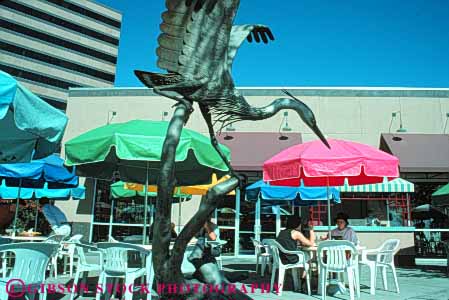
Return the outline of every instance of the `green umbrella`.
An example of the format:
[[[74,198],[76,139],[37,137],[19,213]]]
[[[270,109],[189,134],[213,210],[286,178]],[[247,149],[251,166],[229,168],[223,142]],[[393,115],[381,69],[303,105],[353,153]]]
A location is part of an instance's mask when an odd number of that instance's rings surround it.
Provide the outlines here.
[[[118,172],[122,181],[145,184],[145,208],[143,236],[145,242],[147,219],[147,195],[146,191],[149,184],[157,184],[159,172],[162,149],[168,127],[168,122],[163,122],[140,120],[134,120],[124,123],[110,124],[91,130],[72,139],[65,144],[66,162],[67,166],[77,166],[76,171],[79,176],[110,180]],[[212,174],[216,173],[220,178],[228,173],[228,168],[213,147],[208,137],[194,131],[183,128],[175,157],[175,170],[176,185],[181,186],[207,184],[211,182]],[[230,160],[230,152],[227,147],[220,145],[228,160]]]
[[[168,122],[163,122],[139,120],[134,120],[129,122],[106,125],[92,130],[72,139],[65,144],[66,166],[77,166],[77,172],[79,176],[110,180],[114,172],[119,172],[121,180],[128,182],[156,184],[159,172],[162,147],[168,127]],[[197,132],[184,128],[181,135],[179,144],[176,151],[176,172],[175,177],[178,186],[185,186],[211,183],[212,173],[217,173],[218,179],[228,173],[227,167],[212,146],[209,138]],[[230,152],[227,147],[220,145],[229,160]],[[148,178],[145,177],[148,170]]]
[[[432,194],[432,204],[436,206],[442,206],[449,205],[449,183],[441,187],[436,191]]]

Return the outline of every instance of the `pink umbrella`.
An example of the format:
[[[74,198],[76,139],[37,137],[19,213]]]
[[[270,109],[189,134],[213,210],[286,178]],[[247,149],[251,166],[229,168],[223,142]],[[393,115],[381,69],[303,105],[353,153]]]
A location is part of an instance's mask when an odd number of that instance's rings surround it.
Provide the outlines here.
[[[325,146],[321,141],[314,141],[293,146],[282,151],[266,161],[263,166],[263,180],[268,182],[272,185],[293,186],[299,186],[303,183],[306,186],[341,186],[345,184],[346,179],[349,185],[356,185],[376,183],[382,183],[385,176],[389,179],[397,178],[399,175],[399,160],[394,156],[364,144],[342,140],[334,139],[327,139],[330,145],[330,149]],[[328,198],[328,223],[330,227],[330,202]]]

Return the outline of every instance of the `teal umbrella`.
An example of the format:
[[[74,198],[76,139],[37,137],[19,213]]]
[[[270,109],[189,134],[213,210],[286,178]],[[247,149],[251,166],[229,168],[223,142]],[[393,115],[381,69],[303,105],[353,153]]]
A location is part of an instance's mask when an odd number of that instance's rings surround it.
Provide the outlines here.
[[[0,70],[0,163],[11,163],[28,162],[32,159],[39,159],[54,153],[59,147],[68,120],[65,114],[61,111],[54,108],[24,87],[15,79],[10,75]]]

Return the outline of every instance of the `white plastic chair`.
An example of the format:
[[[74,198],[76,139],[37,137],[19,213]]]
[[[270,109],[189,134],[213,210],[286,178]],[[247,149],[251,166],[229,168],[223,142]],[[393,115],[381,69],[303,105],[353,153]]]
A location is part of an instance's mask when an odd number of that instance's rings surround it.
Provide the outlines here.
[[[387,269],[390,269],[392,272],[397,293],[399,293],[399,288],[396,271],[394,263],[394,255],[399,250],[400,239],[387,239],[379,248],[373,249],[363,250],[360,262],[360,270],[363,265],[368,266],[370,270],[370,294],[375,295],[377,273],[377,269],[380,268],[382,269],[382,276],[384,289],[387,290],[388,289],[387,280]]]
[[[106,291],[106,282],[107,278],[123,278],[124,282],[127,287],[134,283],[135,279],[145,276],[147,276],[147,282],[150,292],[146,297],[151,300],[151,288],[154,276],[154,272],[152,272],[152,268],[148,266],[144,266],[136,268],[132,268],[128,267],[128,252],[134,252],[146,256],[146,264],[151,263],[151,252],[142,248],[142,247],[132,244],[112,242],[114,243],[98,243],[97,247],[103,250],[104,256],[104,262],[102,271],[99,278],[98,285],[103,285],[103,291]],[[133,298],[133,294],[127,289],[125,293],[125,300],[130,300]],[[101,294],[97,292],[96,299],[100,299]]]
[[[52,263],[51,266],[52,270],[50,271],[54,271],[54,278],[57,278],[57,262],[59,250],[60,251],[63,247],[62,243],[66,238],[68,236],[64,235],[59,235],[55,234],[50,236],[43,241],[43,243],[56,244],[58,245],[58,250],[55,254],[51,259]]]
[[[51,257],[55,254],[58,248],[58,244],[40,243],[11,243],[13,244],[0,245],[0,253],[8,252],[15,254],[15,260],[11,270],[7,276],[0,278],[0,300],[8,300],[7,285],[11,279],[19,279],[23,281],[24,285],[18,282],[15,287],[9,285],[8,290],[11,291],[13,287],[15,291],[20,292],[28,286],[33,286],[37,287],[33,292],[42,294],[42,299],[45,300],[47,296],[47,289],[45,288],[42,290],[38,287],[45,282],[45,273]],[[34,294],[30,295],[28,294],[26,299],[34,299]]]
[[[69,261],[69,274],[71,278],[73,274],[74,259],[75,255],[75,243],[80,243],[80,241],[83,237],[84,236],[79,234],[73,236],[66,242],[62,243],[57,256],[59,259],[63,258],[64,260],[64,267],[63,272],[66,272],[66,260],[68,257]]]
[[[268,265],[271,270],[271,265],[272,255],[269,251],[269,247],[264,246],[261,242],[251,237],[251,240],[255,248],[256,262],[256,273],[258,273],[259,265],[259,257],[261,260],[261,276],[264,276],[266,266]]]
[[[310,280],[310,276],[308,260],[308,255],[302,251],[299,250],[295,251],[291,251],[287,250],[279,244],[276,240],[271,239],[267,239],[262,242],[270,247],[271,252],[273,257],[272,272],[271,283],[271,289],[275,288],[274,287],[274,282],[276,274],[276,270],[278,270],[278,296],[282,296],[285,273],[286,270],[291,269],[294,285],[295,290],[299,290],[299,275],[298,268],[303,268],[306,273],[306,279],[307,283],[308,295],[311,295]],[[283,264],[280,257],[280,252],[285,254],[296,255],[298,256],[298,262],[291,264]]]
[[[320,285],[319,288],[321,292],[322,298],[324,300],[326,299],[326,289],[328,274],[330,273],[347,274],[349,286],[350,299],[354,300],[354,289],[356,292],[358,297],[360,297],[358,264],[358,253],[355,245],[348,241],[343,240],[339,241],[324,241],[318,244],[317,257],[318,259],[320,276],[319,281]]]
[[[227,244],[227,241],[221,240],[220,238],[220,234],[219,227],[217,226],[214,231],[217,237],[215,241],[211,241],[207,240],[208,243],[212,246],[216,247],[220,247],[220,256],[216,257],[215,258],[217,262],[217,264],[220,270],[224,270],[223,269],[222,255],[221,255],[223,248],[223,246]]]
[[[103,263],[103,252],[95,246],[91,245],[83,244],[78,242],[72,244],[76,250],[78,258],[76,271],[75,276],[73,283],[73,286],[84,287],[78,290],[82,296],[85,286],[87,289],[87,280],[88,272],[101,272]],[[89,253],[94,253],[99,256],[98,263],[93,263],[88,261],[86,257],[86,250]],[[76,289],[72,288],[70,300],[74,300]],[[81,275],[84,279],[83,282],[84,286],[77,285]],[[86,274],[83,272],[87,272]]]
[[[2,269],[1,267],[3,277],[6,277],[7,269],[8,271],[8,266],[7,261],[8,263],[8,257],[6,252],[5,252],[1,254],[1,259]],[[7,238],[0,238],[0,245],[9,244],[11,243],[11,240]]]

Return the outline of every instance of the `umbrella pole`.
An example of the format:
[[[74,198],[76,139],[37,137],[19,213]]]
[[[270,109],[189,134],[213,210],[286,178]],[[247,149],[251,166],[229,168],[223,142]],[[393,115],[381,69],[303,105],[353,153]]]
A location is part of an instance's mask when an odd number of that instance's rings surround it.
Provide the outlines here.
[[[179,202],[178,217],[178,234],[180,233],[181,229],[181,218],[182,202],[182,197],[179,197]]]
[[[150,203],[150,224],[153,224],[154,222],[154,213],[155,211],[154,204]]]
[[[115,201],[113,197],[112,196],[112,192],[111,195],[111,207],[110,220],[109,225],[108,240],[111,240],[112,236],[112,229],[113,219],[114,207],[114,203]]]
[[[256,203],[255,226],[255,239],[258,241],[260,241],[261,235],[261,225],[260,218],[261,204],[260,195],[259,193],[258,198]]]
[[[280,231],[281,224],[280,211],[280,207],[278,204],[276,207],[276,238],[279,235]]]
[[[329,186],[329,177],[327,177],[326,192],[327,198],[327,202],[328,224],[328,239],[331,239],[331,212],[330,203]]]
[[[95,220],[94,218],[95,206],[96,202],[97,184],[97,179],[94,179],[93,191],[92,198],[91,218],[89,237],[89,241],[90,243],[92,242],[93,234],[93,229],[94,225],[93,224]]]
[[[410,226],[411,226],[411,222],[410,207],[410,202],[409,195],[407,192],[406,197],[407,213],[407,225]]]
[[[149,162],[147,162],[146,173],[146,177],[144,190],[145,194],[144,201],[144,218],[143,235],[143,239],[142,244],[145,244],[146,240],[146,235],[147,229],[146,231],[147,223],[148,205],[147,200],[148,202],[148,186],[149,166]]]
[[[17,196],[16,203],[15,215],[13,225],[13,232],[12,236],[15,237],[16,235],[16,228],[17,220],[19,205],[20,196],[22,183],[22,179],[20,179],[19,182],[18,192]]]
[[[389,200],[387,197],[386,204],[387,220],[387,226],[390,227],[390,217],[389,204]]]
[[[38,220],[38,215],[39,209],[38,211],[39,205],[39,199],[37,199],[36,202],[36,211],[35,222],[34,231],[37,232]]]

